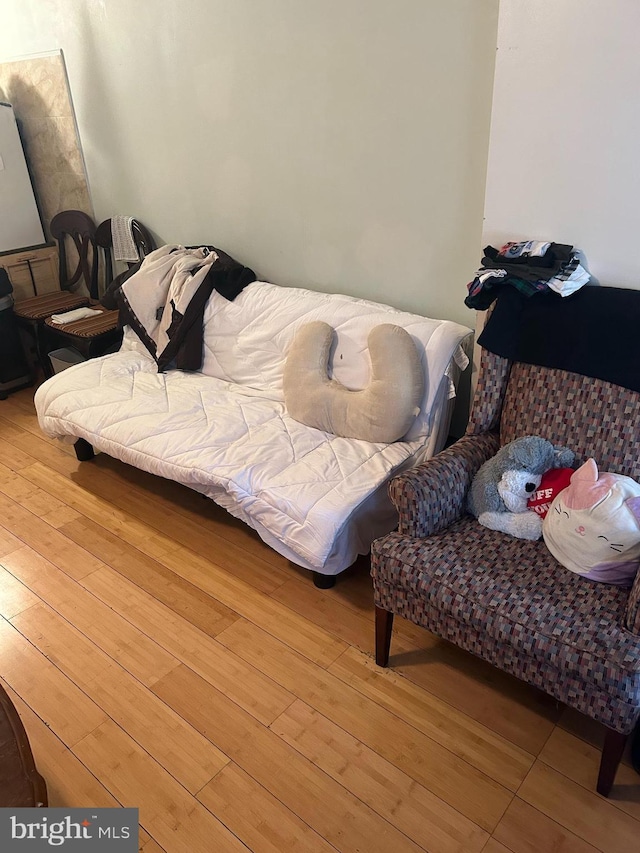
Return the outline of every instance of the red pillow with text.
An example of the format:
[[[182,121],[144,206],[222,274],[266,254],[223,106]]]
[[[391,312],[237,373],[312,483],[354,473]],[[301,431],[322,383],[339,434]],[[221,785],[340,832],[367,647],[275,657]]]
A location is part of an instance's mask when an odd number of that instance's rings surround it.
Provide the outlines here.
[[[529,499],[527,503],[528,508],[538,514],[541,518],[545,517],[555,497],[569,485],[571,477],[575,470],[571,468],[556,468],[550,470],[543,474],[541,482],[538,488]]]

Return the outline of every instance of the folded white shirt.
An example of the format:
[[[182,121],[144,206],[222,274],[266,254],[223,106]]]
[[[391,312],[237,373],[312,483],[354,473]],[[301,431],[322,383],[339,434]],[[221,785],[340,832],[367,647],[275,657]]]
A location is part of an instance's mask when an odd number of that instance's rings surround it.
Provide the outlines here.
[[[553,277],[547,281],[548,287],[564,297],[571,295],[573,293],[589,282],[591,275],[582,265],[578,264],[577,268],[573,271],[571,275],[568,279],[564,280],[558,277]]]
[[[103,312],[85,307],[72,310],[64,313],[51,315],[50,319],[52,323],[57,325],[66,324],[78,320],[94,316],[98,316]]]

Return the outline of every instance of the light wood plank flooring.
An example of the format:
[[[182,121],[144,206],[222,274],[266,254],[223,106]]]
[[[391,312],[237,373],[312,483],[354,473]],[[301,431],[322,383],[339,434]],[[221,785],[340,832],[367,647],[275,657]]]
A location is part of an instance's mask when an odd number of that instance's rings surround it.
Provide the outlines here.
[[[396,619],[390,669],[381,671],[373,662],[372,591],[365,560],[355,566],[328,592],[315,589],[309,576],[270,550],[249,529],[191,491],[130,468],[101,454],[91,463],[77,463],[71,447],[45,439],[38,427],[29,390],[0,403],[0,641],[2,681],[22,717],[53,806],[139,806],[141,850],[194,853],[312,851],[355,853],[506,853],[629,853],[640,848],[640,779],[626,761],[609,801],[594,793],[602,732],[597,725],[413,625]]]

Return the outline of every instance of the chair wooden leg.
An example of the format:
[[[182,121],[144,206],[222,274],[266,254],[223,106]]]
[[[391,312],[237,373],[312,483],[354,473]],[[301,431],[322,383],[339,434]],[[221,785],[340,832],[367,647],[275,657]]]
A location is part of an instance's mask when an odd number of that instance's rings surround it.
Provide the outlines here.
[[[624,751],[627,739],[627,735],[621,734],[611,729],[607,729],[602,754],[597,784],[597,791],[603,796],[608,797],[612,787],[618,767]]]
[[[631,762],[634,769],[640,775],[640,721],[636,725],[632,738],[631,755]]]
[[[376,664],[382,667],[388,666],[394,614],[383,609],[375,605],[375,634]]]

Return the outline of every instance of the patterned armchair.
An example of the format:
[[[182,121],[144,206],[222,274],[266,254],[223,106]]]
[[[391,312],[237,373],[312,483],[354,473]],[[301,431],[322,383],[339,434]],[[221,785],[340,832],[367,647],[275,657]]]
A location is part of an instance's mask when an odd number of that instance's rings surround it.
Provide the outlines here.
[[[376,663],[387,666],[394,614],[398,614],[542,690],[607,726],[597,786],[598,793],[608,796],[627,739],[640,717],[640,573],[632,590],[591,582],[559,566],[542,541],[521,540],[487,529],[465,513],[465,497],[478,468],[503,445],[523,435],[535,434],[575,450],[577,464],[593,455],[602,471],[618,472],[640,481],[640,394],[609,382],[564,370],[511,361],[483,349],[476,393],[466,436],[431,460],[398,476],[390,485],[390,495],[401,517],[398,530],[374,542],[372,549],[372,572],[376,610]]]

